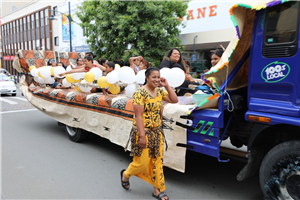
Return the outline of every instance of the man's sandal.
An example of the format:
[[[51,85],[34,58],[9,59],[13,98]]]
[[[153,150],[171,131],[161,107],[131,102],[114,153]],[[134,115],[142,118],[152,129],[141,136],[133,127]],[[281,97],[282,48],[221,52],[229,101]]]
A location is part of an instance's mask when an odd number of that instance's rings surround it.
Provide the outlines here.
[[[122,181],[123,176],[123,172],[127,170],[124,169],[122,170],[121,171],[121,184],[124,189],[127,190],[130,188],[128,187],[129,188],[125,187],[129,185],[130,186],[129,180],[128,182],[126,182]]]
[[[164,190],[163,192],[162,192],[158,195],[157,196],[153,193],[152,192],[152,196],[156,198],[157,199],[162,200],[163,197],[167,197],[167,200],[169,200],[169,198]]]

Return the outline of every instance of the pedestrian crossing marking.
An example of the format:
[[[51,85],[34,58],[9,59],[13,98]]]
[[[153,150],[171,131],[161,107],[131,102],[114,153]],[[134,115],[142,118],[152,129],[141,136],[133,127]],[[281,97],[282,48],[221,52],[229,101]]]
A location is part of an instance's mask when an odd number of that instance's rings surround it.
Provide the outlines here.
[[[13,99],[17,99],[28,102],[29,101],[25,98],[17,97],[12,97]]]
[[[4,102],[8,103],[12,105],[13,104],[18,104],[18,102],[12,101],[1,97],[0,100]]]

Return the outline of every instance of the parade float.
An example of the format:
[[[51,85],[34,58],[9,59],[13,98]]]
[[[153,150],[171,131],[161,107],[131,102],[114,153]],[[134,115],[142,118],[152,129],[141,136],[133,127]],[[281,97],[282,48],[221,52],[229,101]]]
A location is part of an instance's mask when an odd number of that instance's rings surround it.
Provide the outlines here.
[[[244,168],[237,174],[237,179],[241,181],[254,175],[259,171],[259,179],[262,191],[265,197],[272,199],[300,199],[300,90],[299,71],[300,59],[299,34],[300,2],[294,1],[281,0],[277,1],[248,2],[234,5],[228,12],[236,30],[236,34],[227,47],[219,63],[201,77],[204,82],[212,81],[212,93],[204,98],[196,103],[185,101],[193,105],[173,104],[164,103],[161,112],[162,124],[169,147],[164,156],[164,165],[173,169],[184,172],[185,168],[185,157],[186,149],[214,157],[221,162],[230,161],[220,157],[222,151],[232,155],[243,157],[248,161]],[[48,60],[53,59],[62,62],[66,65],[75,64],[75,59],[84,57],[82,53],[43,51],[23,51],[17,52],[14,62],[14,67],[22,75],[20,85],[21,90],[30,103],[42,112],[61,123],[66,125],[71,140],[80,141],[86,137],[82,130],[96,134],[124,147],[128,139],[132,123],[133,109],[131,95],[138,86],[138,77],[134,77],[128,82],[121,78],[127,69],[116,69],[117,79],[106,83],[112,77],[98,78],[97,83],[80,83],[78,77],[66,78],[67,82],[73,85],[78,89],[52,89],[44,85],[53,81],[46,70],[42,70]],[[110,84],[117,88],[121,86],[126,87],[124,94],[115,94],[104,95],[100,93],[90,93],[86,87],[106,87]],[[236,149],[229,151],[221,147],[223,140],[228,138]],[[175,72],[168,82],[176,82],[172,87],[177,87],[182,76]],[[247,153],[239,154],[237,150],[243,146],[247,146]],[[48,75],[47,80],[42,79],[43,75]],[[30,72],[36,67],[35,75]],[[92,79],[87,82],[96,80]]]

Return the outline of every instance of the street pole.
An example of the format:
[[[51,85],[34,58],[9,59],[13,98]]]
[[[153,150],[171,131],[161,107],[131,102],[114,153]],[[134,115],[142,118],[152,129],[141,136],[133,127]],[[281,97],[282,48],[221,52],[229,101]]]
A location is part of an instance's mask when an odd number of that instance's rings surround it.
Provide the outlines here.
[[[69,18],[68,16],[69,24],[69,28],[70,42],[70,52],[72,52],[72,36],[71,33],[72,35],[71,28],[71,24],[72,20],[70,19],[72,19],[71,15],[70,2],[69,0],[68,4],[69,8]]]
[[[199,36],[197,34],[194,38],[194,57],[196,60],[195,47],[195,38]]]

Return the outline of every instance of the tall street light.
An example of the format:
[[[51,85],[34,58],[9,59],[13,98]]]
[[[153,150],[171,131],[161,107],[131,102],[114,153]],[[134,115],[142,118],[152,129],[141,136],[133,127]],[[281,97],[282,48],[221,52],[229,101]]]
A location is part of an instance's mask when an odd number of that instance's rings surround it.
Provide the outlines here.
[[[197,35],[195,35],[194,40],[194,54],[192,60],[193,61],[197,60],[196,59],[195,46],[195,38],[199,36]]]
[[[61,14],[66,16],[69,22],[69,27],[70,43],[70,52],[72,52],[72,40],[71,27],[71,23],[74,22],[78,24],[80,23],[78,23],[72,19],[71,15],[70,4],[70,0],[68,3],[69,13],[69,15],[67,15],[63,13],[56,10],[47,9],[49,10],[61,13]],[[57,20],[52,13],[51,17],[48,18],[48,20]]]

